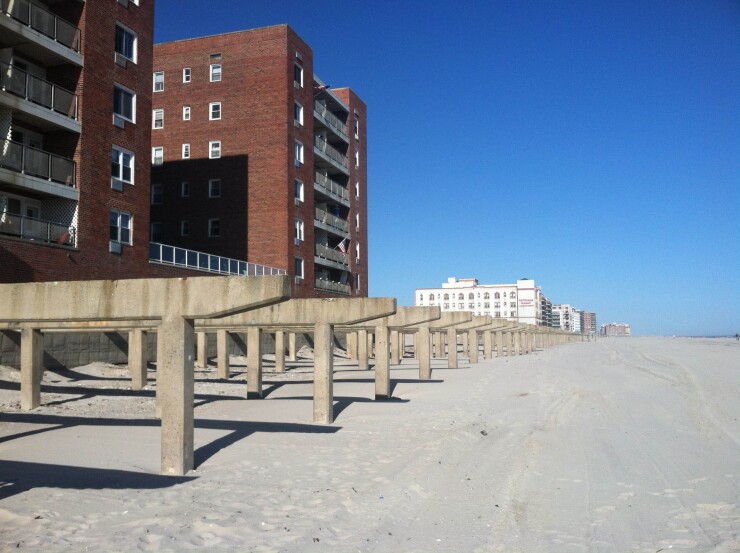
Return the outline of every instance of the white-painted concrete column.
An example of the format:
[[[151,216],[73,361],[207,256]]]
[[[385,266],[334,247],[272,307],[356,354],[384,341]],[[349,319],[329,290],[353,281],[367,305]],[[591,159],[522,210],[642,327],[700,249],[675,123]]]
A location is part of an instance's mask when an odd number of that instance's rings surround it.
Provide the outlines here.
[[[456,328],[452,327],[447,330],[448,356],[448,368],[458,368],[457,335]]]
[[[249,327],[247,335],[247,399],[260,399],[263,397],[262,392],[262,365],[261,336],[262,330],[258,327]]]
[[[479,353],[478,334],[476,330],[472,329],[468,331],[468,339],[469,357],[470,363],[479,363]]]
[[[431,363],[430,340],[430,332],[428,326],[422,325],[419,328],[416,338],[416,345],[415,349],[419,365],[419,378],[425,380],[431,379]]]
[[[389,399],[390,395],[390,367],[389,344],[389,332],[388,327],[383,326],[375,327],[376,354],[375,359],[375,400]]]

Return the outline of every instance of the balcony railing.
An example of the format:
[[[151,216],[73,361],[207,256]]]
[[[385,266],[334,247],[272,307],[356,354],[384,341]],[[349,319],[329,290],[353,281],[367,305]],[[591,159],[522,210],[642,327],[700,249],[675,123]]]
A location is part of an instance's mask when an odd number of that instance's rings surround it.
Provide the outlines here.
[[[349,233],[349,225],[346,221],[319,208],[315,208],[315,219],[320,222],[340,230],[345,233]]]
[[[150,242],[149,258],[150,262],[181,267],[206,272],[224,275],[255,276],[282,275],[286,274],[286,270],[251,263],[239,260],[176,247],[154,242]]]
[[[345,265],[349,265],[348,254],[344,253],[339,250],[331,248],[321,244],[315,244],[315,252],[316,256],[339,263]]]
[[[338,131],[347,138],[347,126],[323,104],[316,99],[314,102],[314,110],[327,122],[329,126]]]
[[[28,73],[20,68],[0,62],[0,90],[10,93],[35,103],[73,119],[77,119],[78,98],[74,93]]]
[[[0,235],[8,235],[18,237],[23,239],[69,246],[74,246],[75,242],[75,228],[70,226],[39,219],[8,213],[0,212]]]
[[[350,295],[351,293],[351,289],[349,285],[321,279],[315,279],[315,288],[343,294]]]
[[[315,136],[315,148],[327,155],[331,159],[343,167],[348,169],[348,158],[331,145],[325,140],[319,136]]]
[[[75,26],[49,11],[42,6],[28,0],[2,0],[2,13],[7,15],[40,33],[77,52],[80,52],[80,30]]]
[[[56,155],[9,140],[0,140],[0,167],[24,174],[75,187],[75,164],[73,160]]]
[[[315,181],[317,185],[329,193],[339,197],[340,199],[349,200],[349,194],[346,188],[335,181],[316,171],[315,176]]]

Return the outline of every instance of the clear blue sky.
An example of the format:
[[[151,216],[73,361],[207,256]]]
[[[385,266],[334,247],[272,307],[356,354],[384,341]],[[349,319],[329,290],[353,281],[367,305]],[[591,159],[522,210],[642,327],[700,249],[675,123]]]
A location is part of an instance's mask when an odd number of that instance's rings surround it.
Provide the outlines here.
[[[206,11],[201,0],[156,0],[156,42],[287,23],[313,48],[315,72],[331,86],[351,86],[368,104],[368,153],[370,294],[397,297],[400,305],[412,305],[414,288],[439,286],[449,276],[478,278],[481,283],[506,283],[522,277],[532,277],[550,299],[597,312],[598,322],[630,322],[636,334],[734,335],[740,325],[740,0],[504,1],[278,1],[211,0]]]

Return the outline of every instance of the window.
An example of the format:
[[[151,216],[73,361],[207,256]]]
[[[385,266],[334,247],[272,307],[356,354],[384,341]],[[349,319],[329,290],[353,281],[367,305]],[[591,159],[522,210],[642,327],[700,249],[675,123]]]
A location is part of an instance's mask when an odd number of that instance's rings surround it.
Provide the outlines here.
[[[355,115],[354,120],[354,135],[355,139],[359,139],[359,119],[357,115]]]
[[[187,67],[189,68],[183,68],[183,73],[182,71],[183,79],[183,83],[187,83],[191,82],[191,68]]]
[[[137,41],[136,34],[131,31],[120,24],[116,24],[115,39],[115,52],[118,54],[135,63],[136,61],[136,51]]]
[[[356,214],[355,217],[355,224],[356,230],[359,230],[360,228],[360,218],[359,214]]]
[[[190,144],[184,143],[186,144],[182,144],[182,158],[185,159],[189,159],[190,157]]]
[[[180,226],[180,232],[181,236],[189,236],[189,221],[185,220],[182,220]]]
[[[444,300],[449,300],[450,298],[449,299],[449,294],[447,293],[445,293],[443,297]]]
[[[164,72],[155,72],[153,76],[153,92],[159,92],[164,90]]]
[[[360,194],[360,186],[359,182],[356,182],[355,185],[355,195],[359,200]]]
[[[434,301],[435,297],[434,294],[430,294],[429,296],[429,300],[432,301]]]
[[[221,179],[209,179],[208,194],[209,198],[214,198],[221,197]]]
[[[355,246],[356,254],[356,260],[359,261],[360,257],[360,244],[358,243],[357,242]]]
[[[468,308],[470,309],[474,309],[474,304],[473,302],[469,302],[468,304]]]
[[[221,141],[209,141],[209,158],[213,159],[221,157]]]
[[[296,64],[294,66],[294,82],[296,86],[302,88],[303,86],[303,69],[300,65]]]
[[[115,210],[111,210],[109,220],[109,240],[123,244],[131,245],[132,241],[132,218],[130,214],[125,212]]]
[[[487,292],[485,292],[484,295],[484,299],[490,299],[490,294]]]
[[[495,299],[499,299],[500,298],[500,294],[499,292],[495,292],[494,297]]]
[[[516,297],[515,292],[511,291],[513,292],[510,292],[509,296],[510,298],[514,298]]]
[[[191,118],[191,110],[190,106],[183,106],[183,112],[182,117],[184,121],[189,121]]]
[[[303,259],[299,257],[295,257],[295,277],[300,278],[304,278],[304,266]]]
[[[158,243],[162,241],[162,222],[151,222],[150,225],[150,241],[154,242],[158,242]]]
[[[494,315],[496,317],[501,317],[501,313],[500,311],[496,311]]]
[[[113,110],[114,114],[130,122],[135,123],[135,95],[133,92],[118,85],[114,85],[113,102]]]
[[[445,309],[449,309],[449,303],[444,303],[443,308]]]
[[[298,124],[303,125],[304,121],[303,116],[303,106],[296,102],[294,104],[294,121]]]
[[[162,204],[162,184],[151,184],[151,205],[157,205]]]
[[[133,153],[113,145],[112,152],[112,157],[111,174],[112,180],[117,180],[129,184],[134,184],[134,157]]]
[[[221,64],[210,64],[210,82],[217,82],[221,81],[222,71]]]
[[[361,275],[359,274],[355,274],[355,288],[356,290],[360,290],[361,282]]]
[[[210,102],[209,105],[209,120],[221,120],[221,102]]]
[[[464,303],[459,303],[458,305],[458,309],[464,309]]]
[[[152,147],[152,165],[161,165],[163,162],[163,147]]]
[[[187,181],[182,181],[181,184],[181,197],[189,197],[190,193],[189,188],[189,182]]]
[[[297,179],[294,181],[295,187],[295,197],[298,201],[303,202],[304,200],[304,185],[302,181]]]
[[[294,150],[294,156],[295,166],[298,167],[303,164],[304,160],[304,151],[303,144],[298,141],[295,141]]]
[[[360,162],[359,151],[355,151],[355,168],[359,168],[360,164]]]
[[[474,295],[473,293],[469,293],[468,295],[468,299],[470,300],[474,299]]]
[[[208,224],[208,237],[220,237],[220,219],[209,219]]]
[[[154,109],[153,112],[153,120],[152,129],[162,129],[164,126],[164,109]]]
[[[296,241],[301,241],[301,243],[304,239],[304,223],[301,219],[296,219],[295,222],[295,237]]]

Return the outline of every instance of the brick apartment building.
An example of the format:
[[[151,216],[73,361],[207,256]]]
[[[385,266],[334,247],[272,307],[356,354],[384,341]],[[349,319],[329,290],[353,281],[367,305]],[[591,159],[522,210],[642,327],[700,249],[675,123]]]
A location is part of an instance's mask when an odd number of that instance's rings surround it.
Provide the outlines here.
[[[152,276],[149,255],[149,219],[153,12],[153,0],[13,0],[0,3],[0,210],[0,282],[66,280]]]
[[[154,45],[152,112],[151,240],[283,269],[294,278],[293,297],[321,297],[339,295],[367,296],[366,106],[350,88],[328,88],[313,72],[313,50],[287,25],[276,26]]]

